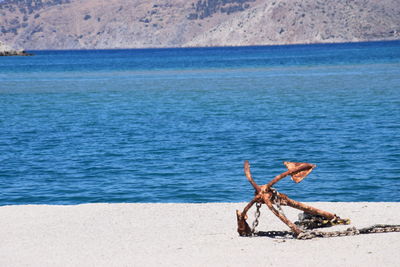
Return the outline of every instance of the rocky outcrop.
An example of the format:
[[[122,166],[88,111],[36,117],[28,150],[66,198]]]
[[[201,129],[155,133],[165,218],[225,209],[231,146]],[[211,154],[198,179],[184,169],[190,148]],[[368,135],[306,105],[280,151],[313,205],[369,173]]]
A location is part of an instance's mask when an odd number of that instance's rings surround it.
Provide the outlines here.
[[[400,9],[399,0],[240,0],[154,0],[150,1],[134,0],[0,0],[0,39],[15,47],[23,47],[30,50],[43,49],[91,49],[212,46],[278,45],[283,44],[354,42],[363,41],[394,40],[400,39]]]
[[[33,54],[28,53],[23,50],[14,49],[7,45],[6,45],[0,41],[0,56],[29,56]]]

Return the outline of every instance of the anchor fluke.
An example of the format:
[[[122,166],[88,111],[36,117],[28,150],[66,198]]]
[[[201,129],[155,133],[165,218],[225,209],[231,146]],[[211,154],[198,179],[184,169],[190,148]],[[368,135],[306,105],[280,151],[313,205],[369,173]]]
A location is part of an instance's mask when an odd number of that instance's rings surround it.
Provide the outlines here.
[[[291,175],[291,179],[297,183],[301,182],[316,166],[316,165],[308,163],[287,162],[286,162],[284,162],[285,167],[286,166],[289,171],[295,171],[289,175]]]

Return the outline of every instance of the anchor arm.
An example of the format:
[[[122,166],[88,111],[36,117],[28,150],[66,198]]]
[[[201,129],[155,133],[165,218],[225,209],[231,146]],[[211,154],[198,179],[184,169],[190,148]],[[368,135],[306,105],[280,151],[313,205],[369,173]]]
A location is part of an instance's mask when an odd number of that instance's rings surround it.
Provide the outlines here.
[[[270,188],[276,183],[282,179],[289,175],[293,175],[304,171],[311,171],[314,167],[315,169],[316,165],[307,163],[303,163],[295,167],[289,169],[289,170],[278,175],[272,180],[267,184],[267,188]],[[308,172],[304,175],[306,176],[309,172]]]
[[[250,170],[250,165],[248,161],[246,160],[244,163],[244,170],[247,180],[249,181],[256,191],[256,193],[259,193],[261,190],[260,186],[258,185],[257,184],[252,177]]]
[[[247,217],[247,213],[250,208],[257,202],[258,202],[258,198],[256,197],[250,201],[246,206],[243,211],[243,212],[238,211],[240,210],[236,210],[237,220],[238,227],[237,230],[240,236],[250,236],[253,234],[252,233],[251,229],[246,221]]]

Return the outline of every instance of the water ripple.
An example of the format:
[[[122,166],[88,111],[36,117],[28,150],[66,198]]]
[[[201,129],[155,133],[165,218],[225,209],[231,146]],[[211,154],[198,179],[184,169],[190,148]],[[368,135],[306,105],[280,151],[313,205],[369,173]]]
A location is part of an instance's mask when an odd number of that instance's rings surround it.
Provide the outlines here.
[[[99,61],[98,53],[66,52],[42,52],[36,57],[23,59],[31,62],[12,67],[16,72],[7,71],[0,74],[0,182],[0,205],[34,203],[69,204],[93,202],[211,202],[246,201],[254,194],[243,174],[243,160],[250,160],[256,181],[262,185],[284,170],[283,161],[311,162],[319,165],[308,178],[298,185],[288,179],[280,182],[276,188],[301,201],[400,201],[400,149],[400,85],[398,77],[400,70],[400,49],[397,42],[381,47],[377,44],[359,48],[357,57],[348,57],[345,52],[352,46],[321,46],[316,51],[314,46],[282,49],[270,48],[191,51],[187,50],[153,50],[166,56],[174,68],[163,68],[159,58],[145,52],[139,56],[157,67],[132,68],[133,56],[118,59],[121,64],[112,69],[107,68],[107,61],[121,55],[111,51],[104,51],[105,59]],[[187,53],[186,60],[194,60],[191,68],[183,68],[179,53]],[[272,52],[282,54],[277,65],[264,57]],[[8,66],[10,58],[0,63],[1,70]],[[205,51],[211,51],[206,62],[202,62]],[[261,58],[252,64],[249,58]],[[82,64],[66,65],[85,60]],[[319,57],[313,54],[323,53],[324,57]],[[234,56],[234,60],[220,58]],[[362,57],[372,53],[374,57]]]

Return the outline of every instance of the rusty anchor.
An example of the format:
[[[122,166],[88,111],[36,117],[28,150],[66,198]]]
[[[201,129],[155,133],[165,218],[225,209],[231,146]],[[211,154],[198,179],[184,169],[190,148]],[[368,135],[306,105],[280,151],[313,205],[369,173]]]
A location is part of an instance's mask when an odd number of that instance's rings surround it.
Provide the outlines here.
[[[284,164],[288,170],[278,175],[267,184],[260,186],[253,180],[250,170],[250,165],[248,161],[245,161],[244,166],[244,171],[247,179],[255,190],[255,197],[247,204],[242,212],[238,210],[236,211],[238,227],[237,230],[240,236],[251,236],[255,234],[255,227],[258,223],[258,219],[257,217],[252,229],[246,221],[247,217],[247,213],[252,206],[256,203],[257,209],[256,216],[259,216],[259,210],[262,204],[264,204],[283,222],[293,231],[295,237],[298,237],[304,231],[286,217],[280,207],[281,206],[289,206],[305,212],[305,213],[318,216],[323,219],[331,225],[342,224],[350,224],[350,219],[342,219],[335,214],[321,210],[297,201],[290,199],[287,195],[280,193],[275,189],[272,186],[285,177],[290,176],[297,183],[301,182],[317,165],[306,163],[284,162]],[[273,206],[275,205],[279,208],[277,209]]]

